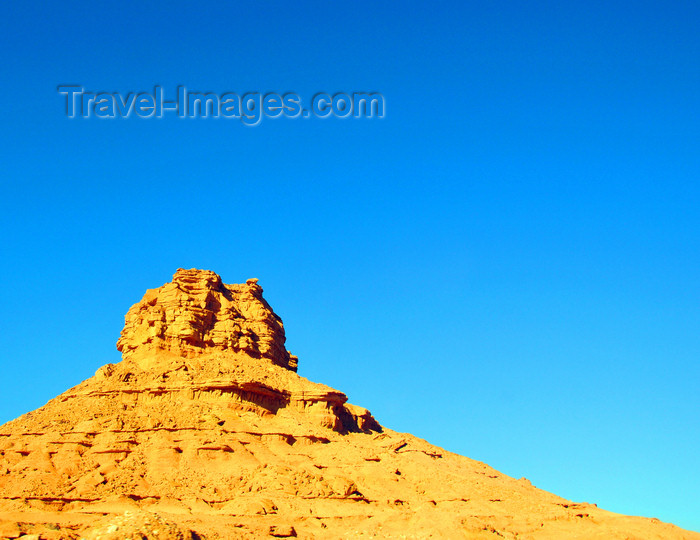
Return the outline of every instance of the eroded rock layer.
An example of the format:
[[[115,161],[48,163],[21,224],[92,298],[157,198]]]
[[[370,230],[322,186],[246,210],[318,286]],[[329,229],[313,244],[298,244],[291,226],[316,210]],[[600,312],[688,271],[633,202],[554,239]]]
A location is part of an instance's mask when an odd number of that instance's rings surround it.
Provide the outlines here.
[[[297,366],[296,358],[285,349],[285,335],[282,322],[262,297],[262,289],[257,283],[257,279],[250,279],[244,284],[225,285],[219,276],[211,271],[178,269],[173,277],[173,281],[157,289],[148,290],[143,299],[128,311],[123,331],[117,345],[118,350],[127,358],[137,351],[149,354],[161,350],[170,351],[186,358],[213,351],[226,351],[243,352],[255,358],[267,358],[279,365],[295,371]]]
[[[0,538],[15,538],[33,534],[35,539],[93,539],[156,538],[163,539],[291,537],[310,538],[619,538],[700,539],[700,535],[654,520],[613,514],[586,503],[574,503],[535,488],[526,479],[514,480],[481,463],[446,451],[414,437],[382,428],[366,409],[348,404],[345,394],[297,375],[296,360],[286,349],[282,323],[262,297],[262,290],[253,279],[243,285],[224,285],[218,275],[208,271],[178,270],[171,283],[150,291],[129,310],[118,347],[124,355],[121,362],[104,366],[92,377],[38,409],[0,427]]]

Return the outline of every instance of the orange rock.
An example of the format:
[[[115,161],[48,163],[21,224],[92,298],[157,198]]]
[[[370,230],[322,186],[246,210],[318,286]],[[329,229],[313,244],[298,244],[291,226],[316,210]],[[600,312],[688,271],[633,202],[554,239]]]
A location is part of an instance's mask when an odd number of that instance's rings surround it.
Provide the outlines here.
[[[262,536],[320,538],[380,537],[507,538],[636,538],[700,539],[700,535],[651,519],[616,515],[586,503],[576,504],[494,471],[485,465],[380,426],[368,410],[349,404],[345,394],[297,375],[297,359],[286,350],[283,324],[264,299],[256,278],[243,284],[227,285],[212,271],[179,269],[170,283],[149,291],[128,312],[118,345],[123,361],[99,368],[95,375],[42,407],[0,427],[0,536],[9,538],[38,533],[43,538],[125,538],[134,535],[150,538],[254,538]]]
[[[23,533],[19,523],[15,522],[7,521],[0,521],[0,538],[12,539],[21,537]]]
[[[187,357],[214,351],[242,351],[255,358],[266,358],[281,366],[296,370],[296,366],[285,347],[285,335],[281,319],[274,313],[262,296],[262,289],[257,283],[258,279],[249,279],[244,285],[225,285],[216,273],[209,271],[177,269],[172,282],[157,289],[147,291],[142,300],[131,308],[126,316],[126,323],[116,347],[127,358],[135,352],[166,350]]]

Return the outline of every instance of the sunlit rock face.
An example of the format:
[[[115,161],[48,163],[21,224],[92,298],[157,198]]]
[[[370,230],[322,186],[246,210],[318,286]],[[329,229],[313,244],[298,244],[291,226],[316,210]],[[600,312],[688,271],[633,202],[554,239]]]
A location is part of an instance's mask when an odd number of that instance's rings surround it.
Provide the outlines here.
[[[126,359],[135,352],[158,350],[169,351],[184,357],[192,357],[206,352],[219,351],[244,352],[255,358],[265,358],[280,366],[296,371],[298,361],[285,348],[285,335],[282,322],[263,298],[262,289],[253,278],[242,284],[225,285],[219,276],[211,271],[178,269],[172,281],[157,289],[148,290],[141,301],[130,308],[125,318],[125,325],[117,346]]]
[[[51,400],[46,405],[0,427],[0,538],[79,539],[121,540],[125,538],[218,539],[277,537],[332,538],[651,538],[700,540],[700,536],[654,520],[616,515],[586,503],[576,504],[536,488],[525,479],[515,480],[479,462],[443,450],[409,434],[398,433],[379,425],[368,410],[348,403],[344,393],[296,374],[297,359],[285,349],[285,333],[280,319],[263,298],[257,280],[227,286],[214,271],[177,270],[171,282],[150,291],[128,311],[118,345],[123,360],[100,367],[95,375]],[[445,410],[441,422],[456,429],[468,420],[470,412]],[[396,406],[419,407],[423,396],[415,396]]]

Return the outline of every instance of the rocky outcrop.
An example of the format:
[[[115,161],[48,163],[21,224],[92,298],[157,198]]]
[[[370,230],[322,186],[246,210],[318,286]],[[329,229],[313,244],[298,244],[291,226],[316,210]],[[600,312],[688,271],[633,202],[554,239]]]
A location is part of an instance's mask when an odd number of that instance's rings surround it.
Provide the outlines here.
[[[210,271],[178,269],[171,282],[157,289],[148,290],[141,301],[130,308],[125,318],[125,326],[116,346],[126,359],[137,352],[143,354],[152,354],[160,350],[169,351],[184,357],[192,357],[206,352],[223,351],[243,352],[254,358],[265,358],[280,366],[296,371],[298,359],[285,349],[285,335],[282,322],[262,297],[262,288],[257,283],[257,279],[250,279],[244,284],[225,285],[216,273]]]
[[[297,375],[297,358],[286,350],[284,329],[281,321],[264,299],[256,279],[250,279],[244,284],[227,285],[212,271],[178,269],[171,282],[146,293],[143,299],[128,311],[117,347],[122,353],[123,362],[102,367],[96,374],[97,385],[90,381],[63,395],[63,399],[88,398],[92,403],[104,398],[148,406],[163,403],[189,404],[196,410],[201,403],[226,403],[228,407],[270,415],[292,411],[303,413],[308,420],[338,432],[381,430],[368,411],[358,413],[356,407],[346,404],[348,398],[342,393],[324,385],[313,383]]]
[[[46,540],[73,538],[148,538],[193,539],[283,537],[324,538],[384,537],[505,538],[639,538],[700,539],[697,535],[657,521],[616,515],[586,503],[573,503],[501,474],[486,465],[446,451],[414,437],[381,427],[367,409],[349,404],[344,393],[298,376],[296,359],[286,350],[283,324],[264,299],[255,279],[239,285],[225,285],[213,271],[177,270],[172,282],[150,291],[129,310],[118,345],[123,361],[101,367],[93,376],[42,407],[0,427],[0,538],[18,538],[29,535]]]

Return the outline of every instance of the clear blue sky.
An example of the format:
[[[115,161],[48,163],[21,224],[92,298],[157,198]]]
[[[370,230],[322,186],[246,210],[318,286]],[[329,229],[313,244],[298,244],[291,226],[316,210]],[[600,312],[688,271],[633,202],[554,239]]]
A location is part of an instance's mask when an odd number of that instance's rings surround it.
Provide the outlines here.
[[[289,348],[300,357],[300,374],[341,389],[390,428],[410,432],[565,497],[621,512],[655,517],[700,531],[700,150],[700,5],[696,2],[541,2],[345,3],[9,2],[1,7],[1,189],[2,265],[0,423],[36,407],[120,357],[114,346],[126,311],[147,289],[167,282],[178,267],[212,268],[232,283],[256,276],[287,326]],[[387,117],[382,120],[266,120],[255,129],[227,120],[68,120],[56,85],[73,82],[92,90],[147,91],[155,84],[213,91],[294,91],[307,96],[319,91],[380,91],[387,99]]]

